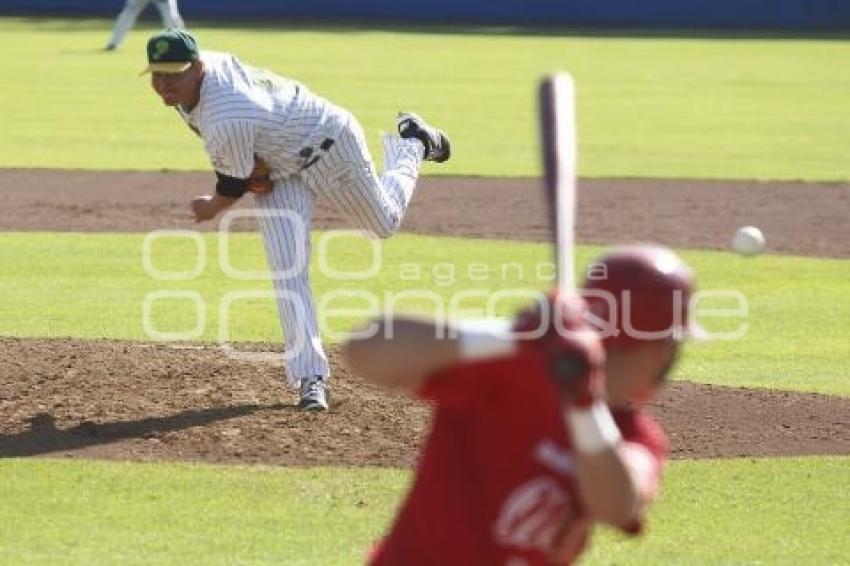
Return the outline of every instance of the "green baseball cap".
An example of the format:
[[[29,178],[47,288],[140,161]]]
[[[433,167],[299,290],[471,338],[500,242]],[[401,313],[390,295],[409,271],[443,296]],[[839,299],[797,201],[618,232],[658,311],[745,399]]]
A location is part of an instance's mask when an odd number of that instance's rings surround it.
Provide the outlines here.
[[[190,67],[192,62],[199,59],[199,51],[196,39],[186,30],[174,28],[168,28],[157,33],[150,38],[147,43],[147,50],[148,66],[143,70],[142,75],[149,72],[168,73],[182,73]]]

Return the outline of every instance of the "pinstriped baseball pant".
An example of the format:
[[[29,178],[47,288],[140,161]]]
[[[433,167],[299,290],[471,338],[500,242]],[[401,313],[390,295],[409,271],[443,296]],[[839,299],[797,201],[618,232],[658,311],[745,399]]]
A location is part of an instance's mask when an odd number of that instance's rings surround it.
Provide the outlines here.
[[[299,174],[277,181],[271,193],[254,195],[260,212],[258,219],[277,298],[277,305],[284,336],[284,355],[289,383],[296,387],[302,378],[315,375],[329,376],[329,366],[322,344],[314,301],[309,282],[309,262],[311,254],[310,232],[315,199],[323,195],[352,220],[353,226],[382,238],[390,237],[399,227],[414,191],[422,159],[423,148],[420,142],[392,136],[384,136],[385,171],[379,178],[368,150],[362,126],[350,115],[346,128],[333,136],[333,144],[326,150],[320,150],[319,159]]]

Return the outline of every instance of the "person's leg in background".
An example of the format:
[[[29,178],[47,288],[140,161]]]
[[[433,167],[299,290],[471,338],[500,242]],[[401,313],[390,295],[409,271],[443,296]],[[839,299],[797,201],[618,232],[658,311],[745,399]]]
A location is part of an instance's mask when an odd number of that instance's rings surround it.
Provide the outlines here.
[[[113,27],[112,36],[104,49],[111,50],[117,49],[124,40],[128,32],[134,25],[138,17],[151,0],[126,0],[123,8],[117,17]]]
[[[179,12],[177,4],[177,0],[155,0],[156,6],[160,13],[164,27],[169,28],[185,28],[185,24]]]

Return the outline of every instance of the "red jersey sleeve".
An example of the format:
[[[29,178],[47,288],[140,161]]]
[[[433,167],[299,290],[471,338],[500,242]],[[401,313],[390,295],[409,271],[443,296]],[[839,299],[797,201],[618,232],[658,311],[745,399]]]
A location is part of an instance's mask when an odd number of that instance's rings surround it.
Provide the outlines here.
[[[654,499],[659,489],[664,465],[669,449],[669,443],[661,427],[648,415],[642,411],[635,409],[619,409],[611,411],[620,430],[624,443],[624,447],[633,467],[637,469],[640,475],[640,481],[646,500],[650,501]],[[642,515],[630,524],[621,527],[627,534],[639,534],[644,526]]]
[[[641,409],[612,409],[612,415],[619,428],[624,441],[636,443],[642,445],[659,460],[663,462],[666,458],[669,450],[669,443],[665,434],[658,423],[649,415]]]
[[[417,397],[440,405],[460,408],[474,403],[487,402],[498,396],[508,394],[513,389],[517,387],[528,371],[528,361],[522,353],[472,362],[456,364],[437,371],[429,375],[417,393]]]

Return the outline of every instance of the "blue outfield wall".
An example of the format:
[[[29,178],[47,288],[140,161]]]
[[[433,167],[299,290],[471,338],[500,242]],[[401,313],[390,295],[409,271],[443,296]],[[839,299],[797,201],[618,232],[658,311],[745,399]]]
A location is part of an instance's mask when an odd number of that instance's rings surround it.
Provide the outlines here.
[[[557,25],[572,26],[721,28],[730,29],[850,30],[850,0],[402,0],[315,0],[297,2],[289,0],[177,0],[186,19],[224,18],[345,21],[427,23]],[[123,0],[0,0],[0,14],[53,15],[85,15],[114,16],[123,4]]]

